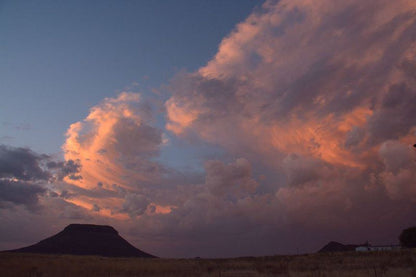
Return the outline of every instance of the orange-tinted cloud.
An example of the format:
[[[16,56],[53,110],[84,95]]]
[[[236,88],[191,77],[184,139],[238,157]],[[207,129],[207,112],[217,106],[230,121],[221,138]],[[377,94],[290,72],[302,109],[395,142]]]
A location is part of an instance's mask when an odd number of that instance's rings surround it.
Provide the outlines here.
[[[411,36],[415,31],[414,13],[416,4],[410,1],[376,1],[335,3],[328,1],[309,2],[310,1],[267,1],[261,12],[255,12],[245,21],[237,25],[236,29],[222,41],[216,56],[196,73],[180,75],[173,85],[174,94],[166,103],[168,120],[167,128],[177,134],[194,133],[206,141],[223,146],[231,151],[252,153],[268,166],[277,167],[287,154],[295,153],[320,159],[330,164],[364,169],[368,164],[369,156],[374,156],[383,139],[398,139],[409,134],[414,124],[411,120],[416,112],[414,101],[414,81],[410,76],[415,72],[411,62],[415,57],[414,47],[415,43]]]
[[[261,195],[275,194],[270,204],[278,215],[285,215],[280,226],[288,222],[315,228],[348,228],[352,234],[360,227],[373,228],[366,223],[377,210],[401,224],[407,220],[403,216],[415,202],[416,191],[412,188],[416,182],[414,171],[414,149],[409,146],[416,142],[415,124],[416,108],[416,47],[416,2],[404,0],[396,1],[329,1],[282,0],[265,2],[262,9],[253,13],[222,41],[214,58],[196,72],[179,74],[172,83],[172,97],[165,103],[168,121],[166,128],[180,137],[197,137],[201,140],[221,147],[231,155],[244,158],[265,176],[273,176],[275,181],[265,177],[252,193],[247,205],[254,208]],[[387,234],[395,228],[380,224]],[[396,199],[404,202],[397,206]],[[356,218],[359,213],[364,219]]]
[[[140,95],[131,93],[122,93],[116,98],[107,98],[100,104],[92,108],[85,120],[72,124],[67,132],[67,140],[63,147],[65,154],[65,159],[75,159],[80,161],[82,165],[81,174],[83,178],[77,181],[65,180],[86,188],[95,188],[99,182],[109,188],[114,184],[126,188],[134,188],[138,184],[130,182],[149,181],[156,177],[160,170],[157,164],[147,159],[157,154],[162,143],[162,131],[148,125],[150,118],[149,111],[140,104]]]
[[[141,101],[139,94],[122,92],[117,98],[106,98],[99,104],[91,109],[89,114],[84,120],[72,124],[67,131],[67,138],[63,148],[67,160],[78,160],[82,166],[80,172],[82,179],[75,180],[66,178],[66,182],[81,188],[98,193],[97,189],[105,189],[114,194],[98,199],[91,194],[79,193],[70,200],[73,203],[105,215],[116,216],[121,213],[133,216],[140,215],[145,212],[150,201],[140,193],[145,185],[154,183],[161,177],[163,169],[161,165],[151,159],[157,155],[163,142],[162,131],[150,125],[152,118],[150,107],[145,102]]]

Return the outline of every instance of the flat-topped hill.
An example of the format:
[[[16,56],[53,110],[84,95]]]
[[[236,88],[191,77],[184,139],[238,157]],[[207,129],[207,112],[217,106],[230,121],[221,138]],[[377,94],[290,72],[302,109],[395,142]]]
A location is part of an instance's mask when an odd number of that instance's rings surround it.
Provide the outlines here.
[[[104,225],[80,224],[70,224],[62,231],[57,234],[30,246],[10,251],[11,252],[54,254],[87,255],[92,255],[112,257],[155,257],[152,255],[144,252],[136,248],[120,236],[116,230],[113,227]]]

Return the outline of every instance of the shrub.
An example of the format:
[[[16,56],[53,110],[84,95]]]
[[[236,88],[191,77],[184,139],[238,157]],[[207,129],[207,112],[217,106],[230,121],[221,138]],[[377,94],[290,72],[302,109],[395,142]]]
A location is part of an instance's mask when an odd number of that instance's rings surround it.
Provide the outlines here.
[[[403,247],[414,248],[416,248],[416,227],[409,227],[411,228],[404,229],[401,233],[399,237],[400,242]]]

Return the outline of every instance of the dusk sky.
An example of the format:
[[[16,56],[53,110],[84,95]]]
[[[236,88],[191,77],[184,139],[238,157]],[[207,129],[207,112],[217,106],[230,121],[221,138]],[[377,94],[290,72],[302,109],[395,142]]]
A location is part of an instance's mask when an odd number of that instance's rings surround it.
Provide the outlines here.
[[[71,223],[107,224],[114,227],[131,243],[142,250],[160,257],[233,257],[314,252],[331,240],[348,243],[396,244],[401,230],[416,224],[416,140],[416,2],[412,0],[315,0],[257,1],[253,0],[97,1],[0,1],[0,251],[32,244],[59,231]]]

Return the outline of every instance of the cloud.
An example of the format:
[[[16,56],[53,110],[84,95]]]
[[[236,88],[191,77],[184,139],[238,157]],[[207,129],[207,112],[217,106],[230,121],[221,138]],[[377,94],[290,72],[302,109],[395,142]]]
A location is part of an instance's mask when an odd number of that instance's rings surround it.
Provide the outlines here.
[[[378,142],[396,138],[406,136],[414,125],[414,121],[412,119],[416,113],[416,105],[413,104],[416,102],[416,93],[413,87],[404,82],[391,85],[379,104],[378,108],[372,117],[370,118],[368,123],[369,127],[369,131],[372,137],[373,141]]]
[[[408,1],[391,2],[387,1],[345,2],[319,1],[313,5],[306,1],[267,1],[261,10],[253,13],[222,41],[214,58],[196,72],[179,75],[172,84],[173,95],[166,103],[168,119],[167,128],[182,137],[196,135],[203,140],[223,147],[235,155],[244,153],[246,157],[285,174],[292,174],[288,167],[288,157],[302,156],[312,161],[337,167],[343,166],[365,170],[373,163],[379,162],[377,151],[386,140],[395,140],[409,143],[414,137],[415,123],[411,120],[416,112],[414,102],[416,82],[410,73],[413,69],[411,61],[415,58],[414,46],[416,32],[414,14],[416,5]],[[288,176],[289,182],[293,182],[293,177]],[[280,170],[283,164],[287,172]]]
[[[16,204],[22,204],[26,206],[31,209],[36,208],[40,196],[45,193],[46,189],[38,185],[25,183],[27,182],[12,181],[2,179],[0,182],[0,208],[4,207],[5,202]]]
[[[409,59],[414,59],[414,18],[411,13],[415,6],[407,1],[399,1],[396,5],[386,1],[368,1],[364,4],[355,1],[335,4],[330,1],[322,1],[312,6],[305,1],[268,1],[261,12],[255,12],[222,42],[214,59],[195,73],[185,74],[173,83],[174,96],[165,103],[170,122],[166,126],[176,133],[195,132],[205,140],[235,149],[235,137],[240,143],[240,147],[252,150],[263,156],[261,144],[275,152],[298,152],[309,155],[314,148],[314,156],[330,162],[353,163],[358,160],[337,143],[353,131],[364,129],[371,139],[382,138],[383,121],[388,125],[389,140],[408,134],[413,124],[410,120],[413,109],[412,100],[414,81],[409,78],[402,65]],[[389,96],[399,93],[399,102],[406,106],[389,109],[385,105]],[[233,134],[225,135],[228,128],[234,128]],[[366,140],[365,135],[361,135],[361,140]]]
[[[44,155],[38,155],[33,152],[27,148],[20,148],[8,147],[4,145],[0,145],[0,178],[15,178],[20,179],[25,181],[34,180],[47,180],[51,177],[48,171],[42,168],[42,164],[48,157]]]
[[[388,194],[392,199],[399,200],[409,200],[416,201],[416,152],[411,146],[395,141],[385,141],[380,148],[379,154],[383,162],[384,170],[380,174],[381,179],[386,188]]]
[[[287,186],[301,186],[311,184],[315,184],[319,181],[320,177],[326,175],[330,175],[329,172],[331,169],[320,160],[306,157],[302,157],[295,154],[291,153],[284,159],[282,165],[284,169],[285,174],[287,177]]]
[[[58,180],[62,180],[66,177],[72,180],[77,180],[82,179],[82,177],[79,173],[81,169],[81,165],[80,165],[79,161],[67,160],[69,161],[62,161],[58,162],[54,161],[51,161],[47,163],[47,167],[50,169],[58,169],[58,174],[57,176]]]
[[[83,178],[79,180],[67,181],[86,188],[94,188],[98,182],[109,188],[114,184],[127,188],[133,189],[141,182],[152,182],[157,179],[164,169],[150,158],[156,157],[163,142],[162,131],[148,124],[153,120],[149,106],[145,102],[141,102],[139,94],[129,93],[122,93],[116,98],[106,98],[99,104],[91,109],[90,114],[82,121],[77,122],[71,125],[67,132],[67,138],[63,148],[66,160],[78,160],[82,166],[81,173]]]
[[[34,152],[28,148],[15,147],[3,145],[0,145],[0,204],[3,208],[10,207],[10,204],[17,205],[23,205],[30,209],[36,209],[38,206],[39,198],[49,192],[51,196],[57,193],[48,190],[48,185],[52,182],[59,181],[66,177],[71,178],[78,178],[79,166],[76,162],[69,160],[66,162],[55,162],[50,156],[43,154],[39,154]]]
[[[106,216],[112,217],[139,216],[145,212],[147,205],[151,203],[155,193],[153,188],[161,185],[169,172],[168,168],[155,159],[159,157],[160,149],[165,145],[166,140],[161,129],[155,127],[155,119],[152,106],[137,93],[122,92],[116,98],[107,98],[91,109],[89,115],[83,120],[72,124],[67,131],[67,138],[63,147],[66,161],[75,160],[79,162],[80,178],[71,178],[72,174],[65,178],[65,182],[73,186],[65,186],[70,196],[69,200],[73,203]]]
[[[212,194],[218,196],[223,196],[227,194],[232,197],[237,197],[241,194],[249,194],[255,192],[258,184],[252,177],[252,171],[250,163],[246,159],[240,158],[235,161],[235,163],[227,165],[220,161],[211,160],[206,162],[205,165],[206,178],[205,185]]]
[[[383,243],[393,243],[401,229],[414,222],[416,197],[415,152],[411,146],[416,142],[415,104],[416,94],[415,64],[416,54],[416,3],[407,0],[331,1],[282,0],[266,2],[222,40],[217,53],[207,64],[194,72],[180,72],[168,86],[171,94],[164,104],[166,120],[165,130],[161,127],[153,108],[140,94],[124,92],[113,98],[106,98],[91,109],[87,117],[69,126],[64,146],[65,162],[59,162],[25,149],[13,149],[17,156],[13,159],[0,159],[0,175],[6,190],[29,196],[56,208],[47,215],[49,221],[56,215],[71,220],[95,220],[120,227],[132,241],[161,256],[218,256],[269,255],[279,253],[293,253],[297,247],[302,251],[315,251],[329,240],[357,243],[367,240]],[[164,147],[176,147],[166,143],[164,132],[174,135],[185,144],[191,142],[194,150],[199,144],[213,146],[222,149],[221,155],[204,160],[199,169],[191,172],[172,168],[163,163]],[[23,193],[23,182],[48,182],[49,193],[33,188]],[[20,199],[5,195],[5,201],[19,203]],[[11,155],[9,150],[0,148],[4,156]]]
[[[181,138],[198,138],[202,141],[222,147],[229,155],[242,157],[250,164],[254,164],[258,179],[254,179],[256,189],[249,192],[250,200],[247,204],[246,222],[250,222],[251,209],[266,198],[271,206],[264,205],[256,211],[257,215],[273,211],[281,221],[275,226],[270,219],[264,223],[287,232],[290,223],[310,231],[316,239],[329,230],[344,238],[356,239],[360,236],[374,236],[368,220],[384,232],[377,239],[393,234],[398,226],[410,224],[407,211],[414,211],[415,192],[413,188],[416,181],[414,151],[410,146],[415,143],[416,85],[414,75],[416,52],[416,4],[411,1],[351,1],[337,2],[325,0],[311,2],[301,0],[283,1],[266,1],[262,8],[254,12],[222,41],[214,58],[195,72],[178,74],[169,86],[173,94],[165,103],[168,121],[165,127]],[[205,166],[207,185],[218,196],[224,195],[224,188],[233,188],[233,181],[227,180],[228,176],[238,175],[235,169],[223,170],[220,161]],[[374,214],[384,213],[390,224],[374,223]],[[199,199],[191,200],[203,205],[213,200]],[[368,232],[358,233],[363,227]],[[273,175],[274,181],[266,178]]]
[[[142,215],[146,211],[148,206],[150,203],[148,199],[144,196],[139,194],[128,193],[125,198],[125,200],[122,206],[121,212],[126,212],[131,216],[129,217],[134,217]]]

